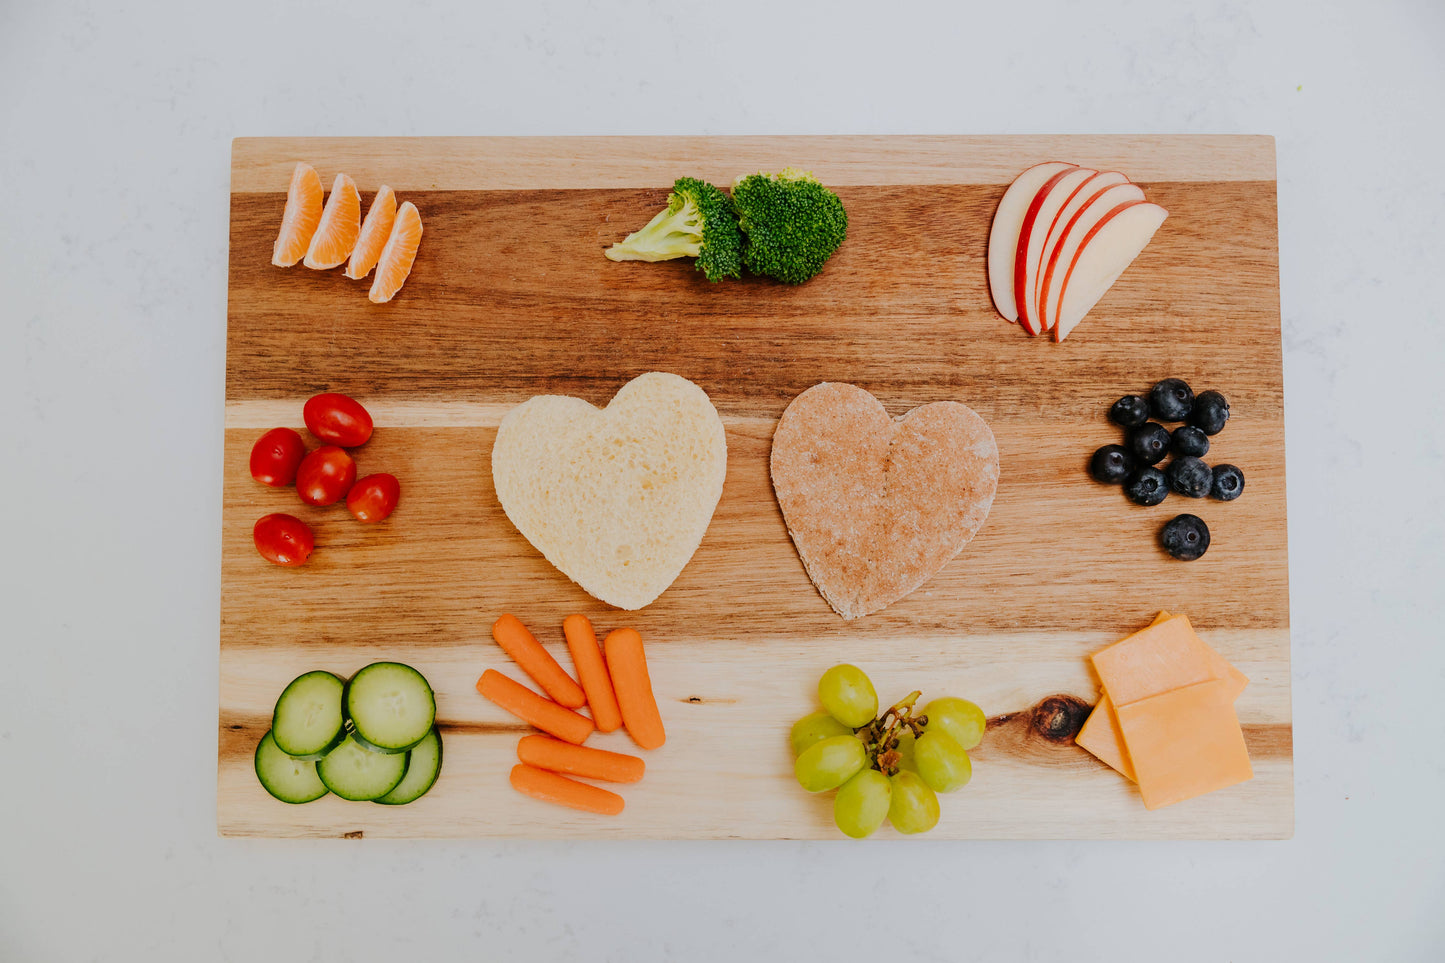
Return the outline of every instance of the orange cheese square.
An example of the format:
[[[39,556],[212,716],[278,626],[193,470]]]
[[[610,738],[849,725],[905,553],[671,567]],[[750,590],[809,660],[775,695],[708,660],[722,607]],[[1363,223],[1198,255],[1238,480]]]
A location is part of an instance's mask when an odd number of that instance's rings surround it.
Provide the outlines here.
[[[1212,680],[1218,677],[1203,645],[1185,616],[1174,616],[1150,626],[1094,654],[1092,660],[1106,691],[1117,707],[1178,688]]]
[[[1242,732],[1234,710],[1230,679],[1217,679],[1173,690],[1114,708],[1146,808],[1152,810],[1251,779],[1253,775]]]
[[[1125,742],[1120,731],[1113,695],[1106,683],[1095,708],[1076,737],[1075,742],[1132,781],[1137,781]],[[1168,637],[1164,651],[1183,652],[1186,665],[1177,676],[1155,672],[1155,681],[1177,681],[1205,669],[1210,677],[1227,679],[1233,698],[1237,698],[1249,682],[1247,677],[1199,639],[1185,616],[1178,616],[1191,638],[1181,650],[1174,635]],[[1137,646],[1149,645],[1151,637],[1141,639],[1147,629],[1109,647],[1119,656],[1110,666],[1118,684],[1139,663],[1153,669],[1159,668],[1153,661],[1130,651],[1125,642]],[[1144,680],[1132,680],[1119,687],[1134,694],[1151,684]],[[1149,628],[1153,628],[1173,619],[1169,613],[1161,611]]]
[[[1119,729],[1115,707],[1106,692],[1102,692],[1092,712],[1075,738],[1075,743],[1095,756],[1131,781],[1137,780]]]
[[[1075,743],[1132,781],[1136,779],[1122,737],[1119,732],[1115,710],[1108,692],[1104,690],[1100,695],[1093,710],[1075,738]],[[1167,611],[1161,611],[1150,625],[1158,625],[1171,617]]]

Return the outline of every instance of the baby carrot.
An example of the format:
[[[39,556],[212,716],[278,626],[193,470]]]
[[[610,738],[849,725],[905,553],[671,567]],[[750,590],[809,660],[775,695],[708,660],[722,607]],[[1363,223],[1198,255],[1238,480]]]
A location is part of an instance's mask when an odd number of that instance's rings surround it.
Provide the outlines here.
[[[563,631],[595,724],[599,732],[612,732],[623,724],[613,687],[592,624],[584,615],[571,615],[564,620]]]
[[[656,749],[665,743],[665,732],[652,689],[640,635],[634,629],[626,628],[610,632],[604,643],[606,661],[625,727],[635,742],[644,749]]]
[[[579,708],[587,702],[583,689],[579,686],[515,616],[505,613],[493,624],[492,631],[494,640],[555,702],[568,708]]]
[[[513,787],[523,793],[537,799],[574,809],[608,815],[621,814],[625,803],[621,796],[598,787],[576,781],[555,773],[524,764],[518,764],[511,769],[510,780]]]
[[[594,729],[592,721],[539,695],[496,670],[487,669],[475,685],[482,695],[497,705],[527,722],[568,742],[581,745]]]
[[[638,757],[567,743],[546,735],[535,734],[522,737],[518,745],[518,757],[521,762],[537,768],[588,778],[620,783],[633,783],[641,780],[645,771],[645,762]]]

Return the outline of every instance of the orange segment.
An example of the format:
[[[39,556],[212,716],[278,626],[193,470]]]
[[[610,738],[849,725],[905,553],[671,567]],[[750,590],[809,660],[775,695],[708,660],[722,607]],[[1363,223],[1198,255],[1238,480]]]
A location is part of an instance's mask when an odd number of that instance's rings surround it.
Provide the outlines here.
[[[355,182],[346,174],[338,174],[304,258],[304,263],[307,268],[326,270],[337,267],[346,261],[356,244],[360,228],[360,201]]]
[[[323,188],[318,173],[306,163],[298,163],[293,173],[289,188],[280,231],[273,250],[273,265],[284,267],[292,266],[303,258],[321,219],[323,203]]]
[[[387,186],[383,185],[376,195],[360,228],[360,232],[345,272],[347,278],[362,279],[376,266],[393,228],[396,217],[397,205],[394,192]]]
[[[380,256],[369,298],[373,303],[384,303],[389,301],[401,287],[410,273],[422,235],[422,223],[416,208],[409,200],[400,206],[393,227]]]

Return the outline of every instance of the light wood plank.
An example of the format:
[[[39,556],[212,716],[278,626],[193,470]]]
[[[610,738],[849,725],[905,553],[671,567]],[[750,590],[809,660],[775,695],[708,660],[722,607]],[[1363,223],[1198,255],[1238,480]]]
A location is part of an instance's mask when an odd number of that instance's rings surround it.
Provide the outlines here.
[[[1103,170],[1125,170],[1135,181],[1274,181],[1274,138],[1266,136],[1210,135],[1172,136],[1085,135],[911,136],[675,137],[453,137],[357,138],[335,137],[237,138],[232,142],[232,192],[284,192],[296,161],[307,161],[327,178],[344,170],[367,192],[388,184],[396,191],[521,190],[556,188],[631,188],[668,186],[680,172],[726,185],[740,174],[789,166],[810,170],[829,185],[1007,184],[1020,170],[1041,159],[1062,159]]]
[[[1075,746],[1044,739],[1028,713],[1033,692],[1056,691],[1092,699],[1095,689],[1084,662],[1052,632],[970,637],[967,649],[1014,653],[1007,661],[985,664],[959,658],[959,647],[931,636],[898,639],[883,659],[872,640],[841,641],[822,654],[813,643],[780,633],[704,646],[650,638],[649,663],[657,691],[674,694],[660,704],[670,739],[660,751],[640,752],[622,732],[589,739],[589,745],[642,755],[650,768],[642,783],[618,788],[628,806],[618,819],[567,812],[517,795],[506,782],[519,737],[530,730],[476,694],[472,685],[485,667],[518,674],[485,635],[427,647],[410,660],[437,685],[439,716],[446,744],[444,777],[422,804],[392,809],[331,799],[301,807],[285,807],[266,796],[250,771],[251,753],[267,726],[275,695],[303,664],[351,672],[377,657],[375,644],[317,643],[231,652],[223,661],[221,765],[218,793],[231,804],[221,824],[222,834],[540,837],[567,836],[737,838],[742,837],[833,838],[830,794],[811,798],[793,782],[786,733],[793,720],[812,708],[811,673],[759,670],[760,652],[769,666],[822,668],[835,658],[864,666],[886,698],[903,696],[913,684],[926,684],[932,693],[969,692],[995,719],[984,744],[974,752],[975,778],[962,792],[942,797],[944,816],[928,838],[1253,838],[1290,834],[1290,809],[1269,804],[1290,781],[1287,672],[1278,662],[1240,661],[1253,680],[1239,704],[1257,776],[1234,789],[1150,813],[1127,782]],[[1226,652],[1279,651],[1288,643],[1280,629],[1205,634]],[[1101,648],[1111,637],[1094,631],[1071,640],[1085,649]],[[598,616],[600,628],[626,624],[626,618]],[[554,640],[548,647],[566,664],[565,646]]]

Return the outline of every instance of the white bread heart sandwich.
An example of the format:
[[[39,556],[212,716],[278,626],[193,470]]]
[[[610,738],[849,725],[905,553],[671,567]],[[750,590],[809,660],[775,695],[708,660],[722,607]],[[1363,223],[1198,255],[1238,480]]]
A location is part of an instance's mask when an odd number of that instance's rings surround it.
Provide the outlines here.
[[[651,603],[675,581],[700,545],[721,495],[726,471],[727,449],[723,424],[706,393],[695,384],[674,374],[648,371],[623,386],[603,409],[571,396],[539,395],[509,411],[500,425],[492,453],[492,479],[503,510],[518,530],[549,562],[593,596],[620,609],[637,610]]]

